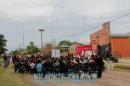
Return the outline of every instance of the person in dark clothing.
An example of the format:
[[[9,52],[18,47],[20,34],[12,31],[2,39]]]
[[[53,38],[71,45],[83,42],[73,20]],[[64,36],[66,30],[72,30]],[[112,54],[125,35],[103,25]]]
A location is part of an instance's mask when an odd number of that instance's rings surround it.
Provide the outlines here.
[[[64,60],[60,60],[60,70],[61,76],[65,76],[66,72],[66,64]]]
[[[8,62],[8,58],[5,53],[3,57],[4,59],[4,68],[7,68]]]
[[[50,68],[48,60],[46,59],[44,63],[43,64],[43,69],[42,67],[43,74],[42,72],[43,76],[44,78],[46,74],[47,75],[49,72],[49,68]]]
[[[102,73],[104,68],[104,64],[103,59],[101,56],[97,55],[97,58],[96,56],[95,61],[98,67],[97,73],[97,77],[99,80],[102,76]]]

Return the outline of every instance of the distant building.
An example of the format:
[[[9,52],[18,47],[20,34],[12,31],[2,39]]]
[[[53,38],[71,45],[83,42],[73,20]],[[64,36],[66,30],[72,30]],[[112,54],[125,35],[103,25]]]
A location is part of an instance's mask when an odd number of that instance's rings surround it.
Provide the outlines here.
[[[95,52],[98,52],[98,46],[102,46],[109,45],[110,43],[111,51],[112,55],[118,56],[122,58],[130,58],[130,34],[110,34],[110,24],[111,23],[107,22],[103,24],[101,29],[98,31],[90,35],[91,43],[92,47]]]
[[[81,46],[81,44],[77,42],[75,42],[72,44],[71,45],[69,48],[69,54],[76,56],[76,48],[79,46]]]
[[[130,58],[130,34],[112,34],[111,37],[111,45],[112,53],[115,55],[119,56],[123,58]]]
[[[101,28],[101,29],[94,33],[90,35],[90,38],[91,42],[90,42],[93,47],[93,50],[96,52],[98,52],[98,50],[97,46],[100,45],[100,46],[107,45],[110,43],[110,24],[111,23],[107,22],[103,24]]]

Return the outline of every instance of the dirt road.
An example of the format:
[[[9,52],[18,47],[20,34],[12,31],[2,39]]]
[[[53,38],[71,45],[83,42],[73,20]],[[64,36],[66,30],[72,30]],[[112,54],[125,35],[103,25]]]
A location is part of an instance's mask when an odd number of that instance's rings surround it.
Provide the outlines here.
[[[64,81],[63,83],[52,83],[48,82],[50,83],[41,84],[34,82],[35,78],[34,80],[33,76],[26,74],[22,75],[20,74],[14,73],[13,67],[11,66],[10,66],[6,69],[2,69],[4,68],[0,67],[0,86],[130,86],[130,72],[124,72],[110,71],[106,71],[103,73],[103,77],[100,79],[96,81],[96,83],[80,83],[68,82]],[[85,81],[87,82],[87,80]],[[7,83],[8,82],[10,83]]]
[[[100,79],[96,81],[98,82],[94,83],[77,83],[79,84],[75,83],[68,82],[60,83],[54,83],[40,84],[37,85],[41,86],[130,86],[130,73],[126,72],[122,72],[112,71],[106,71],[103,73],[103,77]]]

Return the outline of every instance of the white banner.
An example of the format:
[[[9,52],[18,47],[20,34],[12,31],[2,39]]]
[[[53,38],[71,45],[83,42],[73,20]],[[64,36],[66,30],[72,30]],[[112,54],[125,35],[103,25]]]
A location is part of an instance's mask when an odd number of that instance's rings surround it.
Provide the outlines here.
[[[57,58],[61,56],[60,51],[59,49],[52,49],[52,52],[51,57]]]

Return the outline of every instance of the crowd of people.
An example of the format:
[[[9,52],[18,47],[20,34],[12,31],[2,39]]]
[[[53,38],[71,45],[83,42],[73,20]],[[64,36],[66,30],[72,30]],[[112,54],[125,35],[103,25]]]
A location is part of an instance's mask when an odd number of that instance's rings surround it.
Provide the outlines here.
[[[92,78],[91,74],[95,73],[97,74],[97,78],[101,78],[102,73],[104,68],[104,63],[102,57],[99,56],[101,55],[95,55],[97,56],[92,55],[91,57],[84,57],[80,58],[71,56],[62,56],[57,58],[51,57],[45,58],[41,55],[39,54],[37,55],[31,55],[31,56],[29,55],[25,56],[27,55],[20,56],[22,55],[14,56],[13,55],[12,60],[14,65],[14,69],[16,73],[24,73],[37,74],[37,77],[41,77],[45,78],[46,76],[53,77],[59,77],[57,78],[64,77],[68,77],[68,76],[72,77],[74,76],[76,78],[78,77],[80,80],[81,74],[85,74],[89,75],[90,78]],[[70,76],[71,74],[72,76]]]

